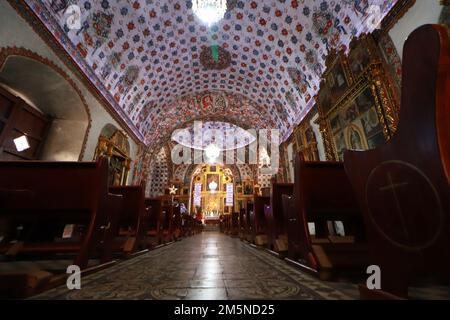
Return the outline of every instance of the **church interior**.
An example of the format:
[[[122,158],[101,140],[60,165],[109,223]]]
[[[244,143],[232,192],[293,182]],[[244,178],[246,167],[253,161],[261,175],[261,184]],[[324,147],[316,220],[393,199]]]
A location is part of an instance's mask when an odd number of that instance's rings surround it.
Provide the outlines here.
[[[0,299],[46,300],[450,300],[450,12],[448,0],[7,0],[0,2]]]

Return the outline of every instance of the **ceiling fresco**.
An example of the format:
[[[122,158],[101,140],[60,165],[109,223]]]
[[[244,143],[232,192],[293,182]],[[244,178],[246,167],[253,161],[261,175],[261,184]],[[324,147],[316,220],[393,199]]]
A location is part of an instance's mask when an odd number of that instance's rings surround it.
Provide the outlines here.
[[[162,137],[167,138],[176,127],[192,118],[206,117],[215,110],[196,110],[195,99],[184,99],[180,107],[180,97],[207,92],[226,92],[237,104],[234,108],[224,108],[221,112],[222,120],[237,124],[235,120],[253,125],[274,126],[281,129],[283,138],[287,138],[293,128],[311,108],[324,70],[324,60],[330,48],[347,46],[352,37],[374,29],[372,4],[381,9],[377,18],[382,18],[395,4],[396,0],[289,0],[229,1],[229,10],[222,21],[210,28],[205,27],[191,10],[192,1],[172,0],[25,0],[30,7],[134,132],[148,145],[154,144]],[[72,30],[68,26],[67,6],[76,4],[81,10],[81,28]],[[211,60],[208,49],[215,50],[219,60]]]

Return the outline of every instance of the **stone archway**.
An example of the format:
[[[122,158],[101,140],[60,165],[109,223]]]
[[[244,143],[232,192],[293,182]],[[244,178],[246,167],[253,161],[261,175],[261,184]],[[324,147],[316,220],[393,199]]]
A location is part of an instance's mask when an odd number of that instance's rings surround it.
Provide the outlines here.
[[[91,124],[91,116],[86,102],[80,90],[69,76],[59,67],[51,61],[29,50],[21,48],[2,48],[0,52],[0,83],[7,90],[26,101],[32,106],[53,119],[41,156],[42,160],[59,161],[80,161],[83,157],[86,143]]]

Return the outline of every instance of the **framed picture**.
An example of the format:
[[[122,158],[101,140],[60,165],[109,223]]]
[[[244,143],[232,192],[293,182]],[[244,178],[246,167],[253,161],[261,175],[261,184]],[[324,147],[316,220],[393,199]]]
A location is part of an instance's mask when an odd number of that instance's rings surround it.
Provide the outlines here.
[[[341,123],[344,127],[348,125],[357,119],[359,115],[357,106],[355,103],[351,103],[344,107],[340,114],[341,122]]]
[[[327,76],[327,85],[330,93],[331,99],[331,104],[335,104],[340,97],[344,94],[348,87],[348,83],[346,73],[345,75],[344,69],[342,63],[340,59],[338,59],[334,66],[331,69]]]
[[[356,98],[355,102],[357,106],[360,113],[364,113],[365,112],[371,108],[376,106],[375,97],[374,97],[371,89],[368,85]]]
[[[364,150],[368,149],[366,140],[365,135],[363,131],[358,125],[354,124],[351,124],[346,130],[347,134],[346,135],[346,144],[348,149],[351,150]]]
[[[343,161],[343,154],[345,150],[365,150],[374,148],[385,142],[382,125],[377,112],[376,101],[372,93],[370,85],[367,84],[358,91],[359,92],[343,104],[339,106],[339,110],[335,110],[329,117],[329,123],[333,137],[335,148],[336,158]]]
[[[318,95],[318,103],[323,111],[324,114],[328,114],[331,110],[333,107],[333,103],[331,98],[330,91],[325,89],[326,90],[321,90]]]
[[[253,184],[252,182],[245,182],[244,185],[244,195],[253,195],[254,191]]]
[[[315,134],[312,128],[310,127],[308,127],[305,132],[306,139],[307,143],[316,142],[316,139]]]
[[[354,78],[357,79],[366,69],[369,66],[371,58],[370,59],[370,54],[367,47],[364,42],[363,42],[351,51],[349,55],[349,63],[350,69]]]
[[[342,126],[341,123],[340,118],[340,114],[336,114],[332,119],[331,117],[330,123],[331,129],[333,133],[333,134],[340,130]]]
[[[301,150],[303,148],[304,144],[301,130],[299,129],[298,128],[295,132],[295,137],[297,148],[297,150]]]
[[[347,147],[345,137],[343,131],[341,130],[338,134],[334,136],[335,143],[336,147],[337,155],[338,159],[342,161],[343,159],[343,154],[346,149],[347,151]]]
[[[391,137],[397,128],[398,116],[398,108],[396,100],[395,86],[381,85],[373,80],[381,78],[381,83],[393,83],[386,72],[376,39],[371,35],[363,35],[353,39],[349,45],[350,52],[330,50],[325,62],[327,69],[324,73],[316,99],[319,113],[322,138],[326,147],[324,151],[327,160],[341,160],[345,149],[369,149],[377,147]]]
[[[207,177],[206,186],[206,190],[209,191],[215,191],[219,190],[219,180],[220,176],[217,174],[208,174]],[[214,190],[210,188],[211,183],[212,183],[215,182],[217,187]]]

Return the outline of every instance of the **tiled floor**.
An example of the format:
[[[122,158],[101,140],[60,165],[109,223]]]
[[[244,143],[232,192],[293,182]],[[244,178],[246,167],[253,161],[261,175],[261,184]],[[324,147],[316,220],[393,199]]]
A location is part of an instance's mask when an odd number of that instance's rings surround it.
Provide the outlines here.
[[[261,250],[254,249],[237,239],[226,236],[216,232],[204,232],[204,233],[181,241],[120,264],[82,279],[82,290],[69,291],[64,286],[45,293],[34,299],[178,299],[182,300],[265,299],[351,299],[355,297],[347,294],[295,269],[279,259]]]
[[[266,300],[273,299],[282,300],[359,299],[356,283],[342,282],[324,282],[302,272],[261,249],[256,249],[238,239],[215,232],[205,232],[202,234],[188,238],[130,260],[125,261],[115,266],[82,279],[82,290],[70,291],[64,286],[42,294],[33,299],[160,299],[193,300]],[[410,297],[414,299],[450,299],[450,291],[448,287],[434,287],[432,288],[411,288]]]

